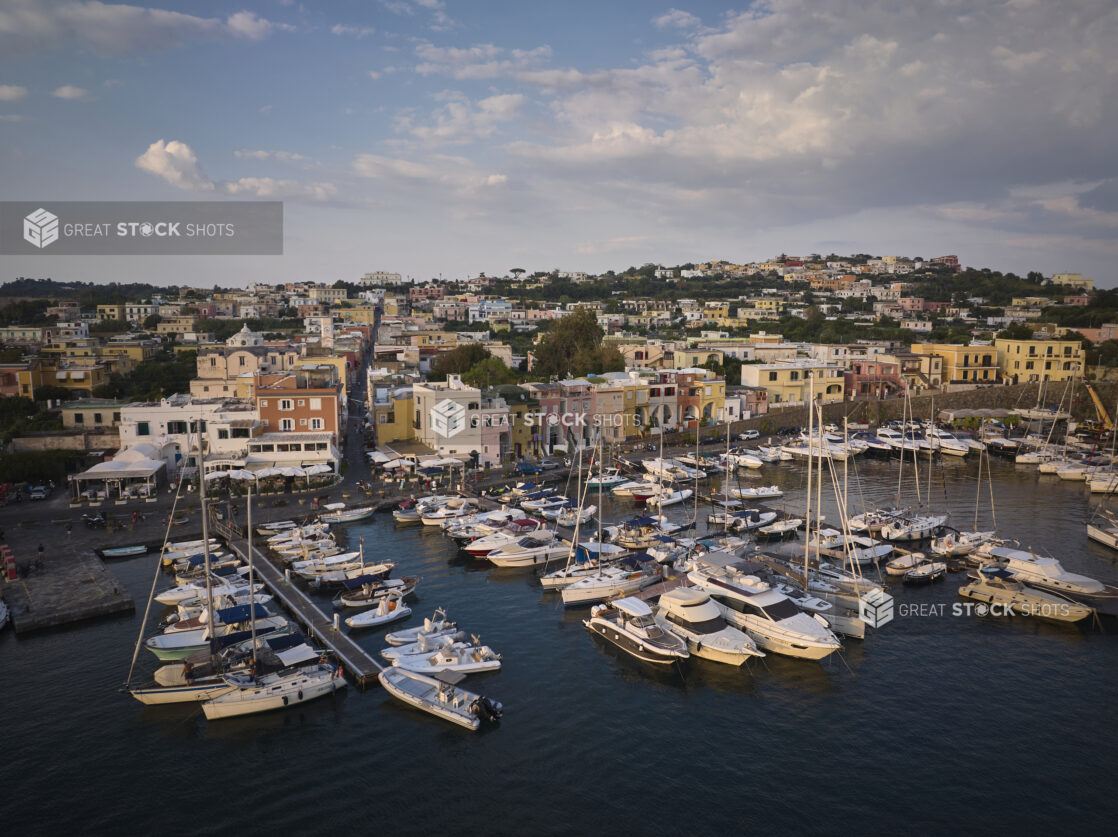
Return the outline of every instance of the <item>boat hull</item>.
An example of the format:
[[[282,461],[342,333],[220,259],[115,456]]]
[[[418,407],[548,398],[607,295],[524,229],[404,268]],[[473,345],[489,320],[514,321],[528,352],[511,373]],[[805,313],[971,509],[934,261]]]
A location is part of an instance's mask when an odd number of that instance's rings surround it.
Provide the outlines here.
[[[685,659],[686,655],[662,651],[653,646],[641,643],[624,633],[602,623],[604,620],[591,619],[584,621],[584,625],[591,633],[601,637],[616,647],[638,660],[656,665],[670,665],[678,660]]]

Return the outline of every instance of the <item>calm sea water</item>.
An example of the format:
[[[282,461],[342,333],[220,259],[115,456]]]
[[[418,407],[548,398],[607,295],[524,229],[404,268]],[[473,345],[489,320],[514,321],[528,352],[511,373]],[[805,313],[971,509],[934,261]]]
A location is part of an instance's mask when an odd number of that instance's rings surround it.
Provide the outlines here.
[[[502,571],[465,561],[451,542],[429,529],[395,528],[389,516],[349,527],[350,539],[364,535],[369,558],[397,560],[400,572],[423,577],[412,623],[438,606],[505,656],[501,672],[472,677],[469,686],[505,702],[502,724],[474,735],[397,704],[380,689],[344,693],[289,711],[207,724],[198,707],[144,707],[118,692],[127,670],[140,616],[16,640],[9,630],[0,639],[0,831],[11,835],[57,833],[266,834],[358,828],[406,833],[707,833],[752,831],[895,833],[902,824],[930,833],[1108,831],[1118,810],[1113,789],[1118,640],[1097,630],[976,617],[902,616],[819,665],[771,655],[748,671],[692,660],[682,671],[654,672],[589,636],[580,623],[584,612],[564,612],[557,596],[542,593],[530,572]],[[998,530],[1058,556],[1067,568],[1111,581],[1118,577],[1114,556],[1084,537],[1090,502],[1086,488],[995,461]],[[973,525],[976,463],[946,460],[932,471],[932,503],[962,529]],[[851,503],[891,501],[897,489],[896,463],[859,461],[861,492],[851,483]],[[789,510],[803,506],[803,466],[780,465],[740,481],[784,486]],[[927,589],[893,588],[900,604],[952,604],[963,575]],[[114,563],[113,569],[141,604],[146,598],[153,567],[148,557]],[[360,640],[369,650],[381,647],[379,630]],[[834,519],[833,492],[828,484],[823,502]],[[608,503],[613,520],[633,510]],[[908,474],[904,500],[916,500]],[[988,527],[988,502],[979,522]]]

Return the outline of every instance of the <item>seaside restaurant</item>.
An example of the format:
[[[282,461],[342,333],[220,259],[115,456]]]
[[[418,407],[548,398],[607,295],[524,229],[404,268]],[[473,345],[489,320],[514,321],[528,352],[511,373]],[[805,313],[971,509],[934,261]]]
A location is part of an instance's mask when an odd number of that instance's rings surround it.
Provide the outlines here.
[[[154,456],[158,454],[152,446],[140,445],[123,451],[110,460],[99,463],[70,478],[71,491],[74,501],[88,500],[92,501],[137,499],[154,497],[166,478],[166,462]]]

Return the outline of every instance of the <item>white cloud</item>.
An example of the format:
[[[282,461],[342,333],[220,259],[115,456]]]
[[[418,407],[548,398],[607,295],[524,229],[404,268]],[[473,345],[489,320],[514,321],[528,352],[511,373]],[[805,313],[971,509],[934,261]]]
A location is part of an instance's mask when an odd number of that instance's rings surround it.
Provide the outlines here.
[[[267,160],[271,159],[283,162],[297,162],[305,159],[304,156],[297,153],[284,151],[239,149],[234,151],[234,156],[240,159],[244,159]]]
[[[258,112],[264,115],[269,115],[273,108],[273,105],[269,104],[263,106],[258,109]]]
[[[642,250],[649,240],[649,236],[626,236],[617,237],[602,241],[591,241],[582,243],[576,246],[575,252],[581,255],[594,255],[606,253],[614,253],[622,251],[631,251],[636,252]]]
[[[0,85],[0,102],[10,102],[19,101],[27,95],[28,91],[26,87],[15,85]]]
[[[83,88],[71,85],[62,85],[54,90],[51,95],[57,98],[67,100],[81,100],[89,97],[89,91]]]
[[[368,73],[368,77],[374,80],[379,80],[382,76],[381,72],[376,71],[371,69]]]
[[[294,27],[269,21],[247,11],[236,12],[226,19],[201,17],[169,10],[132,5],[103,3],[98,0],[6,0],[0,11],[0,60],[32,55],[72,46],[104,57],[137,51],[152,51],[178,47],[195,41],[228,38],[262,39],[277,31],[292,31]]]
[[[419,139],[432,144],[444,143],[451,144],[467,143],[492,136],[501,123],[512,121],[527,98],[521,94],[499,94],[482,99],[474,103],[461,94],[450,92],[440,97],[447,103],[433,113],[433,118],[428,122],[417,125],[412,114],[402,114],[396,121],[396,131],[406,132]]]
[[[508,178],[502,174],[486,172],[477,164],[466,158],[436,154],[419,161],[373,154],[359,154],[353,162],[353,172],[359,176],[375,180],[388,185],[405,186],[410,188],[431,187],[443,193],[447,190],[458,196],[475,196],[506,184]]]
[[[189,146],[179,141],[166,142],[162,139],[151,144],[145,152],[135,160],[135,165],[141,169],[157,176],[179,189],[198,192],[213,191],[214,183],[202,172],[195,154]]]
[[[19,114],[0,114],[0,121],[9,122],[19,122],[24,121],[25,117]]]
[[[370,26],[362,26],[342,24],[336,24],[331,29],[332,34],[340,36],[353,36],[359,39],[371,35],[375,33],[375,28]]]
[[[537,67],[551,57],[551,46],[545,45],[529,50],[509,50],[490,44],[479,44],[467,48],[449,47],[439,47],[429,43],[421,43],[415,50],[421,61],[415,68],[420,75],[447,75],[460,80],[475,80],[511,76]]]
[[[216,193],[234,197],[255,197],[263,199],[295,199],[313,202],[328,202],[334,200],[337,190],[333,183],[325,182],[307,182],[266,177],[243,177],[233,181],[213,181],[202,171],[194,151],[183,142],[159,140],[151,145],[134,163],[137,167],[159,177],[178,189],[196,193]],[[260,159],[278,159],[275,152],[249,152],[245,156]],[[264,158],[256,157],[259,153],[266,154]]]
[[[663,30],[670,29],[692,29],[698,26],[702,22],[699,18],[688,12],[673,8],[666,13],[655,18],[653,18],[652,22],[656,28]]]

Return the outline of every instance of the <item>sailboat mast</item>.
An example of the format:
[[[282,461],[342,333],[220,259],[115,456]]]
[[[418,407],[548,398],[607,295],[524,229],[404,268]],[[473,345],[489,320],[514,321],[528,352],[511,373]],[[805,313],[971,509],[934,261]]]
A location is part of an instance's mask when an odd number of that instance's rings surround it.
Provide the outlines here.
[[[254,562],[252,538],[253,533],[252,524],[252,499],[251,482],[247,485],[246,506],[246,521],[249,576],[249,593],[250,623],[253,671],[257,671],[257,657],[254,582]]]
[[[202,422],[200,414],[197,422],[198,444],[198,467],[202,530],[205,581],[206,597],[208,612],[210,641],[214,639],[214,609],[211,570],[211,558],[209,546],[208,521],[208,513],[205,488],[202,435]]]
[[[804,581],[806,590],[807,583],[810,547],[812,484],[812,444],[814,425],[814,377],[810,370],[806,372],[809,376],[808,429],[808,461],[805,516]]]
[[[726,432],[726,451],[724,459],[724,500],[723,515],[724,537],[727,537],[729,532],[729,516],[730,512],[729,499],[729,486],[731,469],[736,470],[736,463],[731,466],[730,457],[730,423],[728,414],[727,413]]]

